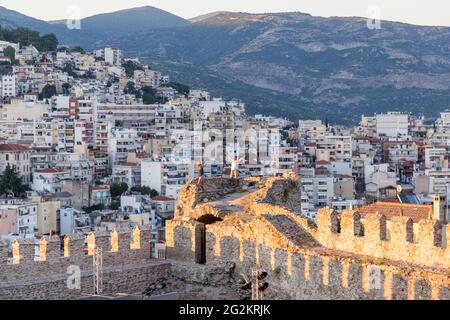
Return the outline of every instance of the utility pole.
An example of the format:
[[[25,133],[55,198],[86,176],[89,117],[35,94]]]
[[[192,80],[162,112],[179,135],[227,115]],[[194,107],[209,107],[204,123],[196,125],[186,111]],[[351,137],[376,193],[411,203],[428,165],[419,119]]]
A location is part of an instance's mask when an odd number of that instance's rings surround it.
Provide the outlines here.
[[[252,284],[252,300],[262,300],[264,299],[263,295],[263,291],[267,289],[268,285],[269,284],[263,281],[267,276],[267,272],[265,272],[259,269],[253,269],[252,272],[252,277],[254,277],[254,281]]]
[[[98,295],[102,294],[103,290],[103,253],[101,248],[95,247],[95,248],[93,256],[93,277],[94,291],[94,295]]]

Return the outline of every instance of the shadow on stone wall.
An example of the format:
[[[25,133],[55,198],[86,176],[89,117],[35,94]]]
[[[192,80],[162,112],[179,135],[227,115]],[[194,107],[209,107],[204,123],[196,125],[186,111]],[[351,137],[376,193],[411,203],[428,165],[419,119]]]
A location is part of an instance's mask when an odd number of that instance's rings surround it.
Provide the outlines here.
[[[332,252],[324,249],[316,250],[305,248],[299,248],[295,250],[279,247],[273,243],[272,237],[262,229],[255,239],[245,239],[249,234],[241,230],[212,227],[206,228],[205,246],[199,246],[192,243],[196,241],[195,234],[192,230],[196,230],[198,222],[181,222],[173,221],[167,227],[167,238],[172,237],[174,241],[168,241],[168,252],[171,258],[195,263],[195,247],[205,251],[206,264],[221,261],[233,261],[236,265],[234,275],[236,282],[241,275],[250,276],[253,268],[260,268],[269,273],[267,280],[269,287],[264,294],[267,299],[446,299],[450,299],[449,282],[448,274],[400,266],[375,259],[365,258],[343,253]],[[170,243],[176,247],[170,247]]]

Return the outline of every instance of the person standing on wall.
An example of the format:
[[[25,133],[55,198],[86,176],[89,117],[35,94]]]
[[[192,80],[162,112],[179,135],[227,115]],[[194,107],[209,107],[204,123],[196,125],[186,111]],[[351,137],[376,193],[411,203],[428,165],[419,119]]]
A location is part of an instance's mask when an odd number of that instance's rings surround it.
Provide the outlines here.
[[[244,159],[244,157],[238,159],[237,155],[236,154],[232,157],[228,157],[226,153],[225,155],[226,155],[228,160],[231,161],[231,165],[230,176],[231,185],[237,187],[239,184],[238,168],[240,161],[241,163]]]
[[[198,176],[197,181],[197,186],[203,190],[204,191],[205,176],[204,173],[204,167],[202,163],[202,162],[199,161],[197,164],[197,172]]]

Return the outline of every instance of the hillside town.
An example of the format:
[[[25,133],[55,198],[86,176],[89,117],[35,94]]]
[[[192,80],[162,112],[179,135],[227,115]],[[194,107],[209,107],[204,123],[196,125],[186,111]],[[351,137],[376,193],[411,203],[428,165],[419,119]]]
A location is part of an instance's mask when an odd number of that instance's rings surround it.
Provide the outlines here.
[[[228,177],[236,174],[235,178],[281,176],[290,172],[300,177],[301,215],[315,222],[318,209],[328,207],[338,212],[358,207],[363,212],[390,214],[408,215],[415,221],[428,218],[430,204],[434,207],[434,217],[446,224],[450,177],[449,160],[450,112],[442,112],[440,118],[430,121],[422,116],[393,112],[364,116],[356,127],[333,125],[320,120],[301,120],[297,122],[265,115],[247,115],[243,102],[215,97],[208,92],[175,82],[169,77],[134,58],[127,57],[120,49],[106,48],[89,53],[80,48],[59,47],[56,51],[40,51],[32,45],[27,46],[1,41],[0,46],[0,63],[12,69],[1,74],[0,142],[0,238],[10,244],[17,238],[36,239],[50,235],[87,234],[92,231],[110,231],[124,227],[151,226],[151,249],[165,243],[165,222],[173,218],[180,190],[189,182],[212,177]],[[230,188],[240,188],[238,181],[230,180]]]

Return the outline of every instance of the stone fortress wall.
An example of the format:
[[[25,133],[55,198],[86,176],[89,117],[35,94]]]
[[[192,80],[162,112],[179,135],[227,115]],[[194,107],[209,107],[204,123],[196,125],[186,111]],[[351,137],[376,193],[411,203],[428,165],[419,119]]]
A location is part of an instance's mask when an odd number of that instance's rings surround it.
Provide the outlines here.
[[[93,294],[94,288],[93,254],[95,248],[101,248],[103,260],[103,294],[132,293],[142,293],[149,284],[166,275],[171,270],[168,262],[151,259],[150,239],[151,235],[149,228],[143,227],[139,230],[124,229],[113,232],[92,232],[86,239],[83,235],[74,234],[67,236],[63,239],[57,236],[43,237],[37,245],[34,239],[18,239],[13,246],[12,255],[5,242],[0,242],[0,299],[75,299]],[[81,284],[79,289],[73,287],[74,282],[69,279],[77,267],[81,272]],[[72,285],[68,285],[68,280]]]
[[[92,294],[94,290],[93,253],[95,248],[101,248],[103,253],[103,295],[143,293],[150,284],[174,275],[196,282],[215,282],[217,287],[228,281],[210,271],[233,263],[230,281],[234,283],[242,276],[248,278],[254,268],[261,268],[269,273],[267,280],[269,287],[263,294],[269,299],[450,299],[450,275],[449,226],[444,226],[431,219],[414,223],[406,217],[398,217],[388,220],[378,214],[366,215],[363,220],[357,210],[347,211],[339,215],[328,209],[319,210],[317,224],[295,214],[299,204],[298,181],[292,175],[279,178],[244,179],[239,190],[229,187],[228,179],[208,179],[204,191],[191,182],[182,191],[174,220],[167,221],[166,230],[167,260],[151,259],[150,230],[144,227],[139,230],[123,229],[116,232],[95,232],[86,237],[73,234],[62,239],[55,236],[42,238],[38,244],[35,240],[19,239],[13,246],[13,256],[5,243],[0,241],[0,299],[75,299]],[[81,289],[69,289],[68,282],[75,266],[81,271]]]
[[[434,220],[423,220],[416,224],[404,216],[395,217],[387,221],[385,217],[378,214],[366,215],[363,220],[357,210],[347,210],[339,215],[331,209],[323,209],[318,212],[317,224],[302,218],[295,213],[297,195],[296,176],[287,176],[282,178],[243,181],[243,190],[241,198],[228,201],[225,180],[209,180],[211,192],[202,192],[192,183],[181,192],[183,201],[178,208],[175,219],[167,223],[166,230],[167,249],[169,258],[196,263],[210,263],[220,261],[232,261],[236,264],[235,277],[250,276],[252,268],[262,268],[270,274],[267,280],[269,287],[265,293],[267,298],[282,299],[450,299],[450,225],[445,226]]]

